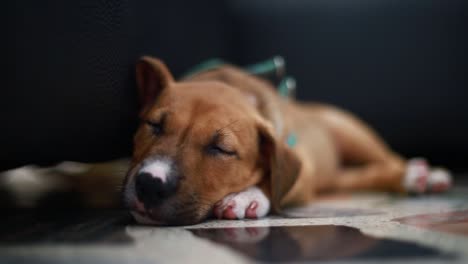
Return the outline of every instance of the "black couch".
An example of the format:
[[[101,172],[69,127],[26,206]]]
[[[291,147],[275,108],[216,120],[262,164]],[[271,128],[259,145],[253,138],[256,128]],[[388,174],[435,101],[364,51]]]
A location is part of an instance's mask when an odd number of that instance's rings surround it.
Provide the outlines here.
[[[317,100],[335,104],[355,112],[380,132],[394,149],[408,156],[423,156],[456,170],[467,169],[468,131],[467,77],[468,55],[468,1],[456,0],[313,0],[284,0],[134,1],[123,0],[43,1],[28,0],[6,2],[7,22],[4,38],[8,46],[3,64],[7,72],[1,98],[0,170],[31,163],[47,165],[63,160],[94,161],[106,160],[130,155],[132,136],[137,123],[137,107],[135,95],[134,64],[138,57],[147,53],[164,59],[176,76],[191,66],[207,58],[220,57],[241,65],[258,61],[279,54],[286,58],[288,72],[298,80],[298,99],[303,100]]]

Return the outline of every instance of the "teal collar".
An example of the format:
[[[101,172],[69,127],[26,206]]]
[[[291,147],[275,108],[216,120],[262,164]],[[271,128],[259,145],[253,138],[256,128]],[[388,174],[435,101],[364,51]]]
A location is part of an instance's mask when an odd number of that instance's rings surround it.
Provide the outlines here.
[[[286,143],[288,146],[292,148],[296,146],[297,142],[297,136],[296,134],[291,132],[292,133],[289,133],[286,139]]]

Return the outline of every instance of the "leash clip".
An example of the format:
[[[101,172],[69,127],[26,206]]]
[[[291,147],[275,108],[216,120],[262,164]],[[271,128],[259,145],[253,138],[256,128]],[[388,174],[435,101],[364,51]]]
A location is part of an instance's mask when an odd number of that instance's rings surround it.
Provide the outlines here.
[[[278,86],[278,93],[283,97],[288,99],[291,98],[295,98],[296,94],[296,82],[295,78],[291,77],[292,76],[287,76],[282,80]]]

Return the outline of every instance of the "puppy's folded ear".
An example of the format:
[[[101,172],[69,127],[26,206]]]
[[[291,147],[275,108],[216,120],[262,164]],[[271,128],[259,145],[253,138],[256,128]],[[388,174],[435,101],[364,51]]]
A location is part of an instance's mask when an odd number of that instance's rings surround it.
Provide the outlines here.
[[[297,179],[301,168],[301,162],[298,156],[287,146],[286,142],[282,142],[274,133],[273,127],[265,122],[261,122],[258,126],[259,136],[260,155],[263,159],[263,165],[265,168],[265,177],[264,179],[269,187],[271,194],[271,199],[273,210],[278,213],[281,212],[282,206],[284,206],[284,198],[289,192],[291,190]]]
[[[161,60],[151,57],[147,56],[143,56],[139,61],[136,66],[136,77],[138,89],[138,94],[140,102],[142,113],[146,112],[149,108],[156,100],[163,90],[167,88],[174,80],[172,75],[166,66]]]

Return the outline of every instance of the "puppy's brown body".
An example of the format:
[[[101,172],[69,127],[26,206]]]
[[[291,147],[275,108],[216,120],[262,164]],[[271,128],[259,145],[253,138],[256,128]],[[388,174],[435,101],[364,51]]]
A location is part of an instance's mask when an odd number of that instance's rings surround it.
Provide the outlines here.
[[[139,222],[155,224],[183,224],[199,222],[213,212],[217,217],[230,219],[262,217],[271,210],[280,212],[284,207],[303,204],[312,201],[317,194],[328,191],[376,190],[401,192],[410,191],[422,193],[432,184],[433,191],[445,191],[450,185],[450,175],[445,170],[430,171],[424,160],[413,160],[409,162],[390,150],[374,131],[357,118],[345,111],[323,104],[304,104],[280,97],[270,83],[229,65],[203,72],[176,82],[166,67],[159,59],[144,56],[137,66],[137,79],[142,109],[140,117],[142,121],[135,137],[134,153],[131,168],[126,178],[124,192],[126,204]],[[293,134],[298,143],[289,147],[285,141]]]
[[[194,223],[203,219],[213,211],[217,217],[232,219],[263,216],[271,209],[278,212],[287,206],[303,204],[311,201],[319,193],[329,191],[373,190],[402,192],[409,191],[421,192],[425,190],[429,171],[425,162],[418,161],[408,173],[408,162],[390,150],[375,132],[351,114],[331,106],[320,104],[304,104],[280,97],[270,83],[229,65],[203,72],[179,81],[175,81],[166,66],[156,58],[144,57],[137,66],[137,78],[142,108],[141,116],[142,122],[136,134],[133,159],[130,171],[126,178],[124,194],[126,203],[140,223]],[[293,146],[287,146],[286,141],[290,135],[294,135],[298,143]]]

